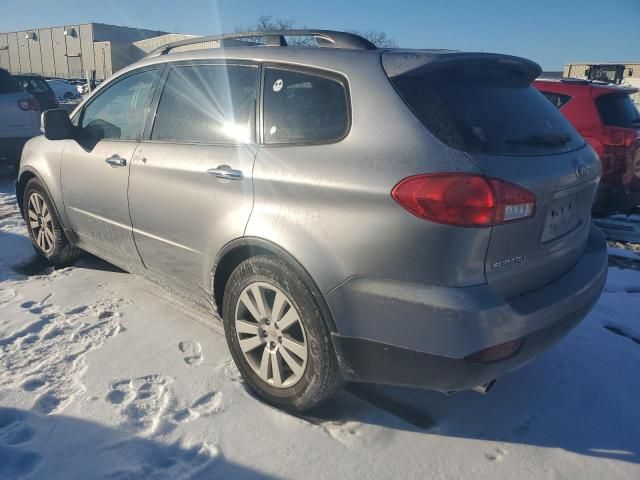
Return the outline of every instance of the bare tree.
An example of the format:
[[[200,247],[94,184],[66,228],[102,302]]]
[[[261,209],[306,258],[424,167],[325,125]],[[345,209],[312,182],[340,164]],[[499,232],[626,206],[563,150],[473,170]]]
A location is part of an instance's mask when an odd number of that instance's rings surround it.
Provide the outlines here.
[[[236,32],[245,31],[260,31],[279,30],[286,31],[306,27],[297,27],[294,20],[287,19],[275,18],[270,15],[261,15],[256,24],[245,28],[236,27]],[[354,31],[350,32],[364,37],[379,48],[395,48],[397,45],[394,39],[388,37],[386,33],[382,31],[373,30],[369,30],[364,32]],[[287,36],[287,42],[292,45],[303,46],[310,46],[315,45],[315,41],[311,37]]]
[[[396,48],[397,44],[395,40],[387,36],[387,35],[384,31],[370,30],[363,32],[353,30],[349,32],[359,35],[363,37],[373,43],[376,47],[381,48]]]
[[[294,20],[276,18],[275,20],[272,15],[260,15],[256,24],[245,28],[240,27],[236,27],[236,32],[245,31],[257,31],[261,32],[263,31],[278,30],[286,31],[298,28],[306,28],[304,27],[296,27]],[[291,45],[302,46],[310,46],[315,44],[311,38],[307,37],[292,36],[287,38],[287,42]]]

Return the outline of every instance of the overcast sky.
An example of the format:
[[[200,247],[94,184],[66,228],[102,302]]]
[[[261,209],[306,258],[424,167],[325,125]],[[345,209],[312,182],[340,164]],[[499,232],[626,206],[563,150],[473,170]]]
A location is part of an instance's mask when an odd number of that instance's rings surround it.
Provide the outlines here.
[[[381,1],[325,0],[317,1],[213,0],[2,0],[0,32],[69,24],[95,22],[194,34],[212,34],[225,32],[254,23],[263,14],[296,21],[298,25],[316,28],[359,30],[383,30],[402,47],[425,48],[447,48],[471,51],[490,51],[524,56],[539,62],[545,70],[561,70],[563,63],[586,61],[640,61],[640,0],[466,0]]]

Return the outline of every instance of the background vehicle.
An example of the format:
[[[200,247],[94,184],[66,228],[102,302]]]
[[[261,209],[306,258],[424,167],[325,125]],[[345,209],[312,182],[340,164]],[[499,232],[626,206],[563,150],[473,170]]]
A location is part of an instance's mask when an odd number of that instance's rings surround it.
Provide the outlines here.
[[[51,80],[47,80],[47,82],[51,88],[55,93],[59,101],[67,100],[66,101],[79,99],[80,95],[78,91],[76,86],[64,80],[53,79]]]
[[[23,146],[28,139],[40,134],[40,106],[37,100],[23,89],[13,77],[5,69],[0,69],[0,167],[17,167]]]
[[[306,409],[331,396],[343,379],[420,386],[445,391],[488,388],[496,377],[523,364],[558,340],[584,317],[599,296],[607,274],[605,238],[590,224],[590,209],[601,172],[597,157],[564,117],[531,86],[541,67],[522,58],[492,54],[431,51],[379,50],[363,38],[344,32],[306,31],[260,32],[266,44],[278,47],[235,47],[167,54],[173,48],[213,40],[255,37],[255,33],[198,38],[169,45],[106,82],[69,117],[58,109],[43,114],[45,136],[27,143],[16,192],[32,239],[40,254],[55,263],[70,262],[81,248],[207,303],[222,316],[230,352],[248,384],[269,402],[290,409]],[[312,36],[323,48],[287,47],[285,35]]]
[[[56,95],[44,78],[39,75],[33,74],[22,74],[13,76],[22,87],[26,91],[36,98],[40,105],[41,111],[57,108],[58,104]]]
[[[594,208],[594,213],[604,215],[630,210],[640,205],[640,114],[630,97],[638,90],[619,86],[586,80],[570,79],[548,80],[535,80],[534,85],[558,108],[595,150],[601,158],[603,172]]]

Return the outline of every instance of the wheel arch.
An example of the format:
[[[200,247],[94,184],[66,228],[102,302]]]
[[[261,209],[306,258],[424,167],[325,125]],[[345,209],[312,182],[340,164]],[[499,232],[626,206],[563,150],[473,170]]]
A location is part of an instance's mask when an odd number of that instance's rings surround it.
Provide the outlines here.
[[[21,215],[23,215],[23,211],[24,195],[27,183],[33,178],[37,179],[40,184],[45,190],[48,197],[52,204],[55,214],[63,229],[65,235],[71,243],[72,237],[71,233],[67,228],[65,224],[65,217],[61,213],[60,209],[47,183],[39,173],[33,168],[29,166],[25,166],[20,172],[15,184],[16,198],[20,211]]]
[[[41,175],[34,169],[28,166],[26,166],[20,173],[15,185],[16,193],[16,198],[21,212],[22,212],[25,189],[27,184],[31,179],[36,178],[45,190],[55,210],[58,219],[61,219],[60,211],[48,186]]]
[[[231,274],[238,265],[249,258],[259,255],[274,255],[286,262],[305,282],[309,288],[321,311],[327,325],[331,333],[337,332],[336,326],[333,316],[325,299],[312,277],[300,262],[292,255],[281,247],[267,240],[257,237],[243,237],[232,241],[225,245],[218,254],[211,276],[211,287],[214,310],[222,317],[223,298],[227,282]]]

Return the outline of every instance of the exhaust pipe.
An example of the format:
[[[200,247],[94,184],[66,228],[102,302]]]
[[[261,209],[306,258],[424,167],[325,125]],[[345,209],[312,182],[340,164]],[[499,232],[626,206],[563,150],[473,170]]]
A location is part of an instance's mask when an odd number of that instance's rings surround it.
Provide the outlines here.
[[[489,382],[482,385],[477,386],[471,389],[471,390],[479,393],[484,394],[488,393],[493,387],[495,384],[496,380],[494,379]]]

